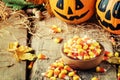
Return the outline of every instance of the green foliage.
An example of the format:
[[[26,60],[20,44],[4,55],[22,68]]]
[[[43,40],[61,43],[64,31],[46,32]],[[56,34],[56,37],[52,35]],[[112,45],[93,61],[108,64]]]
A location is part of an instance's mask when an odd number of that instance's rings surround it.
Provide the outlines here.
[[[27,2],[24,0],[2,0],[3,2],[11,4],[21,5],[25,6],[23,5],[31,5],[33,3]]]
[[[24,0],[2,0],[6,5],[6,6],[10,7],[14,10],[18,10],[26,8],[30,8],[39,7],[39,5],[36,5],[32,3],[28,2],[27,2]]]

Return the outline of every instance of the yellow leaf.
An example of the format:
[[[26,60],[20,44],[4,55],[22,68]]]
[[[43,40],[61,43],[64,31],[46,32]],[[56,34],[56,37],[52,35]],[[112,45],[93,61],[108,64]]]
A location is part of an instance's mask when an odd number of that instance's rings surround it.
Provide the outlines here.
[[[19,44],[17,43],[19,42],[13,42],[9,43],[8,51],[15,51],[17,48]]]
[[[35,59],[36,57],[36,55],[34,54],[28,53],[26,53],[24,54],[19,57],[21,61],[22,60],[30,60],[31,61]]]

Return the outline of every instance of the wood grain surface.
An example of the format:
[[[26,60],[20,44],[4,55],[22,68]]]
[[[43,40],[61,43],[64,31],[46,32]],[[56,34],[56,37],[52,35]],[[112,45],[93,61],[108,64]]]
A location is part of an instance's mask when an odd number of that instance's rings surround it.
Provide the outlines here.
[[[26,80],[26,62],[24,61],[20,61],[19,63],[13,55],[14,54],[7,51],[9,43],[12,42],[16,42],[16,41],[20,43],[22,45],[26,45],[27,39],[27,30],[25,29],[11,27],[10,25],[8,26],[4,25],[0,25],[3,27],[0,29],[0,80]]]
[[[57,60],[57,59],[61,58],[61,47],[67,40],[71,38],[75,35],[81,36],[81,37],[85,36],[85,35],[94,39],[100,42],[104,46],[105,50],[112,52],[113,52],[112,46],[108,38],[110,34],[102,29],[101,27],[94,23],[85,23],[78,25],[73,25],[67,24],[63,22],[56,18],[51,18],[43,21],[41,21],[35,26],[37,26],[36,29],[35,34],[31,39],[32,48],[35,49],[36,53],[37,54],[42,53],[46,55],[46,56],[50,58],[47,60],[36,60],[33,67],[31,74],[31,80],[47,80],[41,74],[45,72],[49,66],[51,64]],[[85,71],[77,70],[78,75],[80,76],[82,80],[89,80],[93,77],[96,76],[102,80],[117,80],[116,75],[116,66],[114,65],[112,65],[106,62],[103,62],[99,65],[107,69],[107,72],[103,73],[99,73],[95,72],[95,69],[93,69]],[[56,25],[56,26],[61,28],[62,30],[62,32],[60,33],[53,33],[51,30],[51,26],[54,26],[52,25]],[[57,37],[63,38],[63,41],[60,43],[53,42],[55,41],[53,40]]]

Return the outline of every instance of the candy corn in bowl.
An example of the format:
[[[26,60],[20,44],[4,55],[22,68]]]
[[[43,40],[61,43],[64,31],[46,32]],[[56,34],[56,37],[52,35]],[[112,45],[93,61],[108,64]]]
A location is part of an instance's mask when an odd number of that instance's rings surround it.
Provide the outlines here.
[[[74,36],[74,37],[65,42],[62,48],[62,58],[64,62],[64,63],[68,65],[74,69],[79,69],[84,70],[93,68],[100,64],[102,62],[104,55],[104,47],[98,42],[97,41],[87,37],[84,37],[82,38],[78,36]]]

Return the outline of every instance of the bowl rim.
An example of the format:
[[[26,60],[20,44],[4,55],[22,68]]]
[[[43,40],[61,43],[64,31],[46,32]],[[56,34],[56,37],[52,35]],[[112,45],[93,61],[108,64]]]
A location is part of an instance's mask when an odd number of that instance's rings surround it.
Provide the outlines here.
[[[96,59],[102,55],[104,55],[104,53],[105,49],[101,43],[99,43],[101,51],[99,55],[93,58],[85,60],[77,59],[75,59],[69,56],[66,56],[68,55],[64,53],[63,50],[63,45],[62,48],[62,54],[69,58],[73,60],[76,60],[82,62],[86,62],[91,61]]]

